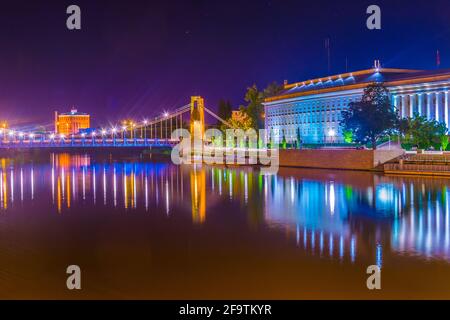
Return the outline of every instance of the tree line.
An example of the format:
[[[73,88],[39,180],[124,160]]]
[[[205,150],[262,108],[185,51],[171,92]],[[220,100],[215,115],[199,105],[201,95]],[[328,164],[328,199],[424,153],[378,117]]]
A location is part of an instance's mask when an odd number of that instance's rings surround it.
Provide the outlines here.
[[[379,141],[387,138],[398,137],[405,149],[417,148],[420,149],[439,149],[446,150],[449,144],[448,135],[448,129],[444,122],[439,122],[433,119],[428,119],[416,113],[412,117],[402,118],[399,115],[399,111],[392,105],[389,91],[383,83],[374,83],[367,86],[360,101],[350,103],[347,109],[342,112],[342,117],[340,124],[343,129],[344,138],[346,142],[351,143],[355,142],[376,149]]]

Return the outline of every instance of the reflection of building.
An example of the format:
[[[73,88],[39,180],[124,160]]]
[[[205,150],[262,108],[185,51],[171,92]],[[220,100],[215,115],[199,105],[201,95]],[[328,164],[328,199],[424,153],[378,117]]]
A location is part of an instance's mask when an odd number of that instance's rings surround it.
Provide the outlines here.
[[[343,142],[342,130],[339,124],[341,117],[341,112],[347,108],[350,103],[360,100],[364,89],[368,84],[375,82],[383,82],[392,94],[392,104],[396,106],[402,118],[417,114],[446,123],[449,128],[449,103],[448,105],[450,78],[450,70],[426,71],[381,68],[378,61],[372,69],[325,77],[291,84],[285,83],[284,90],[278,95],[265,100],[266,129],[273,130],[273,137],[276,141],[280,141],[284,135],[288,143],[297,140],[297,132],[299,128],[302,141],[308,143],[320,143],[330,141]]]
[[[84,113],[78,112],[75,108],[70,111],[71,112],[59,114],[55,111],[55,133],[62,134],[78,134],[80,129],[85,129],[90,127],[90,115]]]

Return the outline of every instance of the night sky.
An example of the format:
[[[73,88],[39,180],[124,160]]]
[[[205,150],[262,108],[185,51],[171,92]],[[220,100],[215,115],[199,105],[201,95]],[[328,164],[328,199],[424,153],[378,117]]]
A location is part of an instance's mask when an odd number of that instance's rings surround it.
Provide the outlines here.
[[[333,74],[344,72],[348,57],[349,71],[370,68],[374,59],[380,59],[384,67],[436,69],[436,50],[440,50],[442,68],[450,68],[450,0],[404,1],[347,1],[259,0],[125,1],[99,0],[79,1],[27,1],[15,0],[0,5],[0,120],[5,119],[18,126],[32,123],[51,124],[54,110],[67,111],[74,105],[81,111],[91,113],[94,125],[113,123],[126,117],[142,118],[155,116],[163,111],[187,104],[191,95],[204,95],[208,107],[215,109],[219,98],[230,99],[236,107],[242,103],[246,87],[255,83],[262,88],[272,81],[297,81],[328,75],[324,41],[328,36],[331,41],[331,70]],[[71,31],[66,28],[66,7],[71,4],[80,5],[82,12],[82,31]],[[382,11],[382,31],[371,31],[366,28],[366,7],[371,4],[378,4]]]

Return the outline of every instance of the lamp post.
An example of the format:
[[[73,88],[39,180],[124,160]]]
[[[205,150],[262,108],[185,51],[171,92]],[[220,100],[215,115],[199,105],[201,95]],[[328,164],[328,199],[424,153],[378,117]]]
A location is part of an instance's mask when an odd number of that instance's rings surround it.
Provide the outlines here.
[[[147,133],[147,127],[148,121],[146,120],[144,120],[144,145],[148,144],[146,143],[147,141],[147,136],[146,131]],[[142,137],[142,134],[141,135]]]
[[[116,143],[116,133],[117,129],[115,127],[111,129],[112,138],[113,142],[113,145],[117,144]]]
[[[34,143],[34,139],[35,135],[34,133],[30,133],[29,136],[30,145],[32,145]]]
[[[330,129],[328,132],[328,136],[332,139],[331,140],[330,144],[333,144],[333,140],[336,134],[335,130],[334,129]]]
[[[94,131],[93,130],[91,134],[92,138],[92,145],[95,145],[95,140],[96,132]]]
[[[126,140],[125,133],[127,128],[126,126],[122,126],[122,138],[124,146],[126,144]]]
[[[169,114],[168,112],[164,112],[164,118],[166,119],[165,124],[165,139],[167,140],[168,137],[167,132],[167,127],[168,127],[167,123],[167,119],[169,115]]]
[[[20,144],[22,144],[24,139],[24,133],[22,132],[20,132],[18,133],[19,139]]]
[[[105,145],[105,139],[106,133],[107,133],[105,129],[103,129],[101,130],[102,140],[102,144]]]
[[[10,143],[14,142],[14,140],[15,132],[12,130],[11,129],[8,133],[9,137],[9,141]]]
[[[50,139],[50,143],[53,144],[55,136],[54,132],[53,134],[52,132],[49,137]]]
[[[136,144],[136,125],[135,123],[131,123],[132,129],[132,139],[134,144]]]

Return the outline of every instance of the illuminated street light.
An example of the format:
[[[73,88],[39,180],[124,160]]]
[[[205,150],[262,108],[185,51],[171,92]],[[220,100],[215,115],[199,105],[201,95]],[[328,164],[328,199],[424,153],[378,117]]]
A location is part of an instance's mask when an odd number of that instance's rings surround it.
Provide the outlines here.
[[[8,134],[9,136],[13,136],[14,135],[14,131],[12,130],[10,130]]]
[[[35,135],[34,133],[30,133],[29,136],[30,139],[32,139],[36,136]]]
[[[107,132],[104,128],[103,130],[102,128],[101,133],[103,136],[106,135]]]
[[[60,134],[60,139],[64,139],[65,137],[65,135],[64,134]]]
[[[163,114],[166,119],[169,115],[169,113],[168,112],[164,112],[164,114]]]
[[[50,133],[50,138],[52,141],[55,137],[55,134],[53,133],[51,135]]]
[[[330,129],[328,132],[328,136],[332,139],[330,139],[331,141],[329,142],[333,143],[334,142],[333,139],[336,135],[336,133],[334,129]]]
[[[19,132],[18,134],[20,138],[23,138],[24,137],[24,133],[23,132]]]

